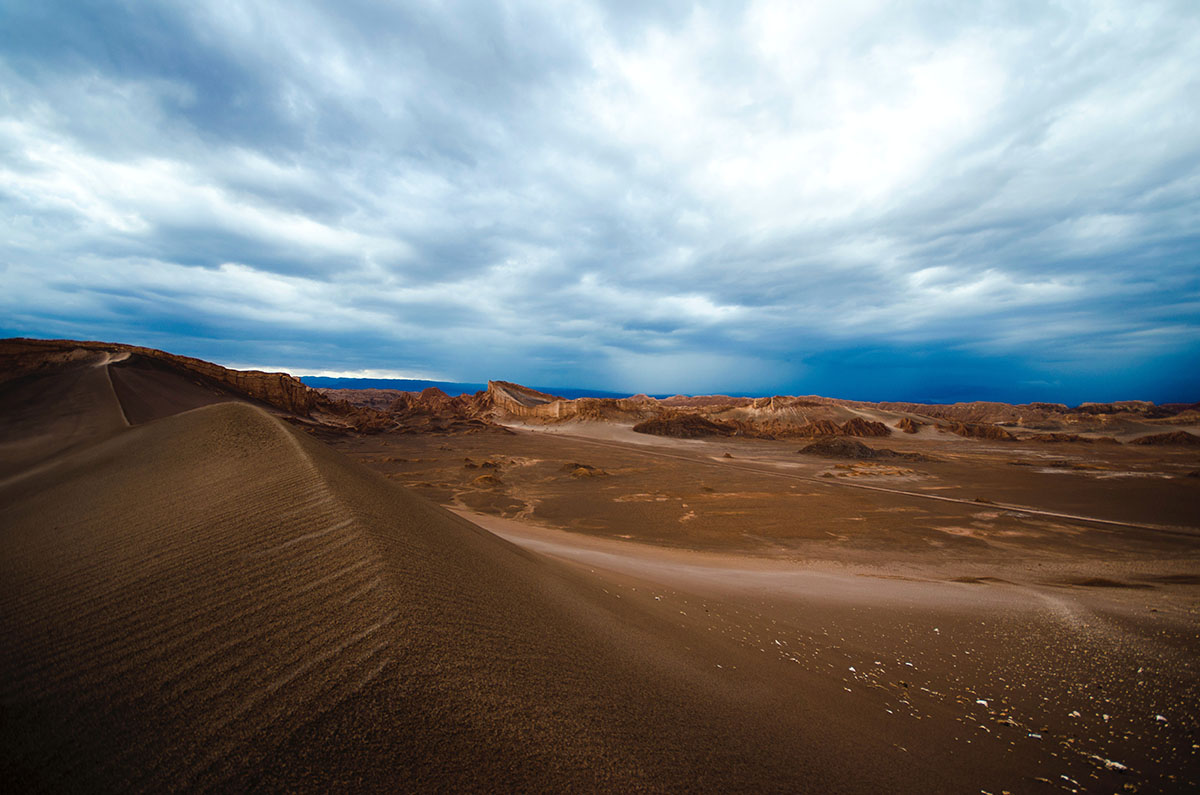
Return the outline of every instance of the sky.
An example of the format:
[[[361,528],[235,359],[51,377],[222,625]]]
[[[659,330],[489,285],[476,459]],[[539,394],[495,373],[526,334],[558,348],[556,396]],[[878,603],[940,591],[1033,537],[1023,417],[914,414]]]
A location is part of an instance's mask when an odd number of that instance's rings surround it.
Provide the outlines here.
[[[147,345],[232,365],[321,374],[527,383],[646,393],[818,394],[870,400],[1200,401],[1200,3],[1182,2],[728,2],[405,2],[5,0],[0,6],[0,335],[97,339]]]

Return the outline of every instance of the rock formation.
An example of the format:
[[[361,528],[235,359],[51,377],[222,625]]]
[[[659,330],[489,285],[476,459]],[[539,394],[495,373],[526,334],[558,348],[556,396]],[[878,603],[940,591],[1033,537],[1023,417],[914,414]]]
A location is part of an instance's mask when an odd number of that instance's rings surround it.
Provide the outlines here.
[[[967,438],[1003,441],[1015,441],[1016,437],[1004,429],[994,425],[970,423],[956,423],[948,425],[939,425],[938,428]]]
[[[634,425],[633,430],[638,433],[677,438],[700,438],[736,435],[738,429],[732,424],[714,422],[698,414],[692,413],[679,413],[647,420]]]
[[[863,419],[859,417],[855,417],[839,425],[827,420],[813,422],[799,427],[790,435],[799,438],[812,438],[826,436],[884,437],[891,435],[891,429],[882,423]]]
[[[854,439],[845,437],[825,437],[814,442],[797,451],[802,454],[822,457],[858,460],[891,459],[925,462],[937,460],[923,454],[900,452],[884,448],[872,448],[865,444]]]
[[[946,404],[869,403],[814,396],[735,397],[726,395],[674,396],[659,401],[641,394],[626,398],[582,398],[571,400],[506,381],[490,380],[485,391],[453,397],[434,387],[419,393],[394,390],[314,390],[288,374],[233,370],[209,362],[143,347],[101,342],[15,339],[0,341],[0,382],[37,373],[48,368],[99,365],[139,372],[156,367],[167,368],[221,400],[247,399],[269,407],[288,420],[320,433],[445,433],[504,432],[504,423],[549,424],[577,421],[612,422],[634,427],[638,432],[683,438],[734,436],[769,439],[841,437],[875,438],[891,435],[891,426],[911,435],[927,424],[969,438],[1002,441],[1014,440],[1013,427],[1045,432],[1027,437],[1042,442],[1096,442],[1200,423],[1200,404],[1155,405],[1144,401],[1084,404],[1074,409],[1061,404],[1035,403],[1016,405],[988,402]],[[1180,431],[1147,435],[1138,444],[1192,444],[1193,434]],[[890,424],[860,417],[864,409]]]
[[[142,359],[160,363],[192,373],[244,396],[292,414],[307,417],[318,407],[331,405],[331,401],[289,374],[233,370],[210,362],[139,346],[87,341],[11,339],[0,342],[0,380],[7,380],[73,362],[99,361],[101,357],[108,356],[114,364],[130,366]]]

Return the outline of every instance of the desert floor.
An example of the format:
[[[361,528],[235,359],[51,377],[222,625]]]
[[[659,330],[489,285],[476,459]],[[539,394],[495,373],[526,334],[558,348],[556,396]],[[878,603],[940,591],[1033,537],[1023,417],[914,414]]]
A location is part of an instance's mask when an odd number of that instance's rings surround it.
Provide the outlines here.
[[[796,442],[657,440],[615,425],[568,425],[461,436],[381,435],[317,439],[267,410],[164,369],[101,358],[9,381],[0,395],[0,776],[13,791],[484,791],[513,790],[875,792],[1195,791],[1200,780],[1200,582],[1197,453],[1181,449],[981,442],[927,432],[872,443],[937,459],[852,462],[798,455]]]
[[[977,770],[979,790],[1019,792],[1032,788],[1186,790],[1200,780],[1200,479],[1188,474],[1200,467],[1196,451],[1101,444],[1002,443],[966,439],[933,431],[865,441],[875,447],[925,454],[936,461],[844,461],[797,454],[803,442],[661,439],[600,422],[551,426],[510,426],[514,433],[448,437],[386,436],[339,439],[333,446],[506,539],[605,579],[614,599],[639,599],[728,652],[722,666],[769,678],[780,691],[802,686],[788,676],[801,671],[841,687],[844,710],[909,753]],[[985,773],[984,755],[999,767]]]

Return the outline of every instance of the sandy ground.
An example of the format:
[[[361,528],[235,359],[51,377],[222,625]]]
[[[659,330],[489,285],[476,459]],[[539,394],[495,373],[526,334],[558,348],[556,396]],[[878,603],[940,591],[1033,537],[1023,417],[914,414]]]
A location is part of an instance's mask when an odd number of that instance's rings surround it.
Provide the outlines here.
[[[735,640],[750,650],[797,664],[880,698],[870,708],[889,721],[901,712],[887,695],[923,700],[919,719],[959,730],[938,754],[976,757],[990,742],[1004,745],[1017,778],[981,781],[980,790],[1019,792],[1036,785],[1095,792],[1124,786],[1185,791],[1197,779],[1196,706],[1200,697],[1200,535],[1194,450],[1142,450],[1110,445],[999,444],[938,435],[870,441],[879,446],[931,455],[936,462],[849,462],[797,456],[795,442],[658,440],[598,422],[542,427],[514,426],[516,434],[445,438],[380,437],[342,440],[338,446],[393,479],[407,484],[514,543],[621,583],[628,591],[687,601],[679,609],[694,616],[698,603],[727,617],[702,630]]]
[[[1112,479],[1036,473],[1006,462],[1043,453],[944,442],[941,463],[855,474],[830,462],[798,460],[786,445],[639,444],[567,434],[348,438],[332,450],[255,407],[196,392],[169,373],[128,373],[103,363],[24,380],[0,392],[0,443],[10,456],[0,480],[0,771],[17,791],[552,789],[863,792],[1194,791],[1198,778],[1197,578],[1194,509],[1186,455],[1109,451],[1084,463],[1160,476]],[[1050,517],[1005,505],[1103,519],[1109,523]],[[458,509],[457,516],[401,485]],[[1064,491],[1035,484],[1079,481]]]

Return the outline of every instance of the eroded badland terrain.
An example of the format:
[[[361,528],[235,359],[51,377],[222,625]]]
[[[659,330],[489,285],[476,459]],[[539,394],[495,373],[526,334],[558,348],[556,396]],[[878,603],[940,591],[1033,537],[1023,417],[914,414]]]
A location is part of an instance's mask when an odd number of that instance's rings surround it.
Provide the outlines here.
[[[143,348],[91,343],[5,340],[0,346],[0,580],[2,771],[22,789],[610,789],[853,792],[1191,792],[1200,784],[1200,407],[1150,404],[869,404],[818,397],[563,400],[502,381],[475,395],[312,390],[284,374],[243,373]]]

